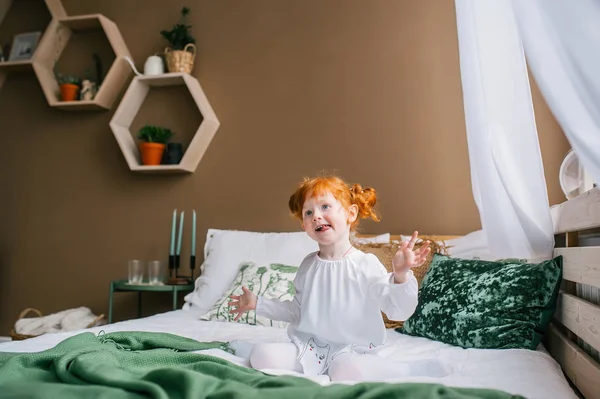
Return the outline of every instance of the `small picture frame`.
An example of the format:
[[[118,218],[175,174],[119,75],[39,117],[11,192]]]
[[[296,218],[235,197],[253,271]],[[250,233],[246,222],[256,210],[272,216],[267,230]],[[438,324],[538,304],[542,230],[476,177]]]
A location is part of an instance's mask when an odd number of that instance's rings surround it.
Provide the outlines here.
[[[30,32],[18,34],[14,36],[12,45],[8,61],[16,61],[29,60],[33,55],[38,44],[42,32],[37,31],[35,32]]]

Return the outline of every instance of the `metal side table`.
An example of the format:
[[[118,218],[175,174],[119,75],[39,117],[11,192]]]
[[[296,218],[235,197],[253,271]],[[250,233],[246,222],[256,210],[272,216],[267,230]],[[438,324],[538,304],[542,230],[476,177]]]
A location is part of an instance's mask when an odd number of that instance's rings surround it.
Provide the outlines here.
[[[119,280],[111,281],[110,286],[109,300],[108,323],[112,323],[113,309],[113,293],[118,292],[138,292],[138,317],[142,317],[142,292],[172,292],[173,310],[177,310],[177,300],[179,292],[190,292],[194,290],[194,284],[180,285],[150,285],[147,283],[137,284],[130,284],[127,279],[123,280]]]

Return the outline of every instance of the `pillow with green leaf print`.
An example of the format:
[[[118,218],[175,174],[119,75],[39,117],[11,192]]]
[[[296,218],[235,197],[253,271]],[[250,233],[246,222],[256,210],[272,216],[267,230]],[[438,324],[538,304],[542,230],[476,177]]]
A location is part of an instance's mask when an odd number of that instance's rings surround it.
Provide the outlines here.
[[[235,314],[229,313],[232,307],[228,305],[231,295],[241,295],[243,285],[255,294],[270,299],[278,299],[283,301],[292,299],[295,293],[295,289],[293,282],[299,267],[274,263],[265,265],[260,265],[253,262],[245,262],[240,268],[235,279],[229,288],[225,293],[216,303],[208,313],[201,317],[202,320],[208,320],[225,321],[234,322]],[[263,316],[257,316],[254,309],[243,314],[237,322],[247,324],[269,326],[281,328],[287,327],[289,323],[280,321],[271,320]]]
[[[411,335],[424,337],[464,348],[497,349],[519,348],[524,349],[536,349],[546,331],[556,307],[558,294],[562,277],[562,256],[536,263],[524,263],[520,260],[489,261],[453,258],[436,253],[420,286],[418,304],[414,313],[397,331]]]

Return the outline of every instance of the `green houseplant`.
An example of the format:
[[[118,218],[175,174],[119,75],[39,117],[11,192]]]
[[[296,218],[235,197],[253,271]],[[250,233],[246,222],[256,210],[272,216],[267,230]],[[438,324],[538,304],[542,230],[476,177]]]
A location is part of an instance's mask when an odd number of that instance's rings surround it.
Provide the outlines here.
[[[142,140],[140,147],[142,162],[145,165],[160,165],[163,154],[167,143],[174,134],[170,129],[158,126],[150,125],[145,125],[138,131],[138,139]]]
[[[191,25],[187,25],[187,17],[191,9],[187,7],[183,7],[181,11],[181,17],[180,21],[171,28],[171,30],[161,30],[160,32],[163,37],[168,41],[171,46],[172,50],[183,50],[187,44],[195,44],[195,40],[191,33]]]
[[[196,52],[195,39],[191,34],[191,26],[187,22],[187,18],[190,11],[189,7],[183,7],[181,11],[181,16],[179,22],[174,25],[170,30],[161,30],[160,34],[169,42],[170,46],[165,49],[165,56],[168,72],[182,72],[191,73],[193,66]]]

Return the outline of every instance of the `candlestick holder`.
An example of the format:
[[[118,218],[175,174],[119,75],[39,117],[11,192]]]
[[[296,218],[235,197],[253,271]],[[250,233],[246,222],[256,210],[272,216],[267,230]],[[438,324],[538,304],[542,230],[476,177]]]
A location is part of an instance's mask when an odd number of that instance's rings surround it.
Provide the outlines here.
[[[179,275],[180,255],[169,255],[169,274],[168,285],[183,285],[192,284],[195,280],[195,276],[194,276],[196,260],[194,255],[190,255],[190,267],[191,275]]]

